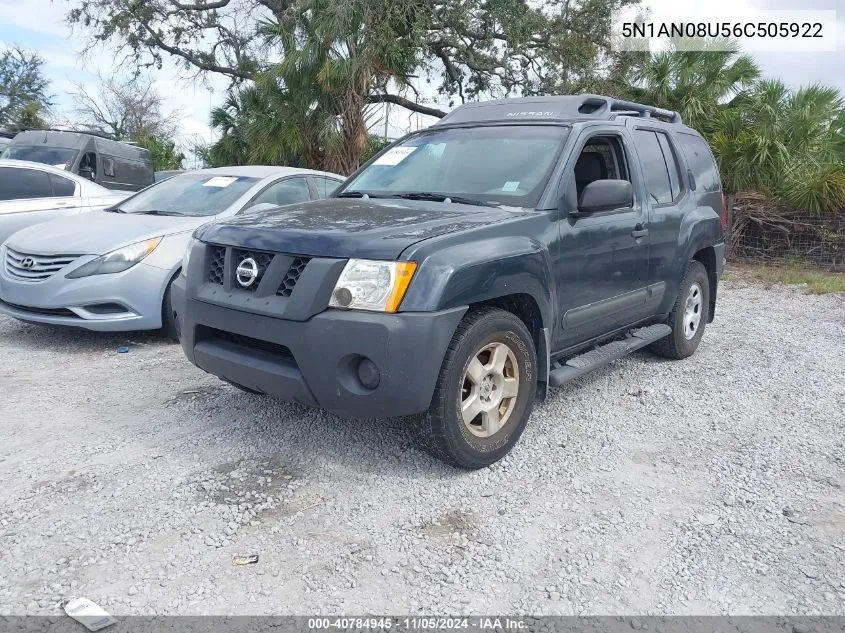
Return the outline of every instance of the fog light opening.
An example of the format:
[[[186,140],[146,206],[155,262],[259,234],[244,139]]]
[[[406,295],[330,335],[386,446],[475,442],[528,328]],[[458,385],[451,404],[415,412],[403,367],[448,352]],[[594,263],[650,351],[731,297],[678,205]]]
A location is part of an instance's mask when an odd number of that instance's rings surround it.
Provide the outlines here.
[[[359,380],[364,387],[371,390],[375,389],[380,384],[380,373],[376,365],[369,359],[365,357],[359,361],[357,371]]]
[[[343,287],[337,288],[334,292],[334,298],[338,305],[342,307],[347,307],[352,303],[353,297],[351,292],[348,288]]]

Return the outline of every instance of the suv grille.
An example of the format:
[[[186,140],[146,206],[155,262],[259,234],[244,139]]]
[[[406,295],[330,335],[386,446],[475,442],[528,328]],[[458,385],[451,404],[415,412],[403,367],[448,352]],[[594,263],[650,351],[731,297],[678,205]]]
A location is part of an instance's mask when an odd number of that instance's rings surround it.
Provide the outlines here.
[[[57,272],[77,259],[80,255],[37,255],[22,253],[7,247],[5,259],[5,270],[11,276],[18,279],[29,281],[41,281],[47,279]]]
[[[289,298],[300,276],[309,262],[311,258],[303,257],[298,257],[293,260],[276,294],[285,297]]]
[[[273,253],[232,248],[232,266],[233,270],[229,284],[234,289],[249,292],[255,292],[272,262],[277,255]],[[292,261],[274,294],[286,298],[290,297],[301,275],[310,261],[310,257],[283,255],[284,258],[291,257]],[[226,279],[224,264],[227,247],[218,245],[210,244],[207,277],[209,283],[220,285],[225,285]],[[236,282],[234,270],[245,258],[251,258],[256,262],[258,269],[258,277],[249,287],[243,288]]]
[[[224,247],[211,245],[210,250],[210,264],[208,281],[212,283],[223,285],[224,279],[224,271],[225,249]]]

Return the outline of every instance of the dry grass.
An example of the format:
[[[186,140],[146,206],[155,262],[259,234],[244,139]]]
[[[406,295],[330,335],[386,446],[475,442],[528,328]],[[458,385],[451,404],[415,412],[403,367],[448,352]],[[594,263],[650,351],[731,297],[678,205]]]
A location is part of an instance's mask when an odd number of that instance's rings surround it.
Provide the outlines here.
[[[796,264],[777,265],[763,265],[739,263],[731,263],[726,268],[723,278],[727,280],[736,279],[747,281],[754,281],[766,284],[776,284],[805,285],[809,294],[845,293],[845,273],[836,273],[813,270]]]

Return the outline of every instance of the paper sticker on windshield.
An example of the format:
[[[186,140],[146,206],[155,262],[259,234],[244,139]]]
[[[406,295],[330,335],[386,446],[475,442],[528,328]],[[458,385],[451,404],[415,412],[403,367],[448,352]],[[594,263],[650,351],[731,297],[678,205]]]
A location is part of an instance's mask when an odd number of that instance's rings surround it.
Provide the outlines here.
[[[227,187],[233,183],[237,181],[237,177],[214,177],[203,183],[203,186],[208,187],[214,187],[223,188]]]
[[[396,147],[390,149],[377,159],[374,163],[376,165],[397,165],[405,159],[409,155],[415,151],[418,147]]]
[[[508,181],[502,186],[501,190],[504,192],[512,192],[516,191],[519,187],[520,181]]]

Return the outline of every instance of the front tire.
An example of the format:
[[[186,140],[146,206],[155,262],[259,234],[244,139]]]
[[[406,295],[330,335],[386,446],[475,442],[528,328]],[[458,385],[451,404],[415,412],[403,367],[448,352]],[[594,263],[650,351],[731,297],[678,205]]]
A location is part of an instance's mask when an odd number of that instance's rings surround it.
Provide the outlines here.
[[[677,299],[667,321],[672,329],[672,333],[652,344],[649,349],[655,354],[672,359],[683,359],[692,355],[696,350],[703,336],[706,324],[709,319],[710,304],[709,300],[710,288],[707,270],[701,262],[692,259],[687,265]]]
[[[486,467],[504,457],[518,441],[532,411],[537,379],[537,365],[536,352],[532,337],[523,322],[512,313],[492,307],[471,311],[461,321],[446,352],[431,404],[423,422],[422,437],[425,448],[436,457],[455,466],[470,469]]]

